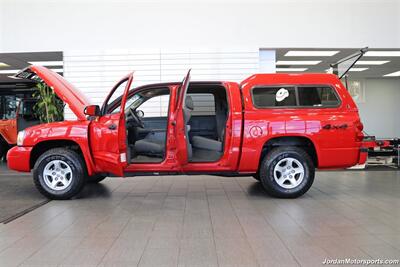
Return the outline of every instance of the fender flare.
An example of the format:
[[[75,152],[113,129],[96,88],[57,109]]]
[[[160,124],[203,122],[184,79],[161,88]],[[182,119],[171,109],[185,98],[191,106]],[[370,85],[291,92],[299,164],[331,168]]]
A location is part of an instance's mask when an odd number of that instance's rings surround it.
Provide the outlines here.
[[[89,146],[88,142],[84,142],[81,140],[77,141],[76,139],[64,137],[65,138],[58,138],[47,140],[43,140],[35,144],[32,149],[31,154],[30,164],[32,169],[38,157],[45,151],[52,148],[57,147],[64,147],[70,144],[74,144],[78,146],[80,150],[86,165],[87,172],[89,176],[93,175],[96,171],[94,162]],[[67,140],[68,144],[62,144],[62,142],[66,142]],[[42,153],[42,146],[45,146]],[[35,155],[36,152],[39,155]]]

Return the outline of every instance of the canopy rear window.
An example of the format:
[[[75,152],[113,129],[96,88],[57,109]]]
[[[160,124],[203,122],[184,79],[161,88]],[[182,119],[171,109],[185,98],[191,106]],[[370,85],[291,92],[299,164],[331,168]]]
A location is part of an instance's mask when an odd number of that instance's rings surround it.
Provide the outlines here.
[[[303,85],[301,86],[287,86],[265,87],[257,87],[252,90],[253,103],[256,108],[268,108],[289,107],[293,108],[306,107],[317,108],[322,107],[336,107],[340,105],[340,100],[335,91],[332,87],[328,86]]]

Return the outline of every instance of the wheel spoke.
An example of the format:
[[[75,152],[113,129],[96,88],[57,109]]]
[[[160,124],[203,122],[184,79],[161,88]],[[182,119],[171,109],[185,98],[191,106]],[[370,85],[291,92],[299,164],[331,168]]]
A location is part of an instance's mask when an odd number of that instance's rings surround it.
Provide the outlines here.
[[[275,171],[279,172],[280,174],[284,174],[283,173],[286,169],[285,168],[280,166],[276,166]]]
[[[288,158],[287,160],[286,158],[286,165],[284,166],[289,167],[293,167],[293,159],[292,158]]]
[[[297,180],[293,177],[291,178],[289,178],[288,181],[289,181],[291,185],[295,186],[297,184]]]
[[[52,178],[53,174],[52,175],[53,171],[51,170],[46,169],[43,171],[43,175],[46,176],[51,176]]]
[[[275,165],[273,174],[276,183],[282,187],[286,189],[291,189],[297,187],[303,181],[304,175],[304,168],[301,162],[294,158],[289,157],[281,160]]]
[[[56,170],[60,168],[60,164],[58,160],[57,160],[53,162],[54,166],[54,170]]]
[[[294,168],[294,172],[295,170],[294,174],[303,174],[304,172],[304,168],[301,166]]]
[[[284,182],[286,178],[282,177],[284,176],[282,174],[281,176],[276,178],[277,182],[279,183],[283,183]]]
[[[54,177],[51,183],[51,184],[53,188],[53,189],[57,188],[57,185],[59,181],[57,179],[57,182],[55,178]]]
[[[43,171],[43,178],[45,183],[50,189],[60,191],[58,190],[63,190],[71,184],[73,177],[73,173],[71,168],[65,161],[59,160],[53,160],[46,165]]]

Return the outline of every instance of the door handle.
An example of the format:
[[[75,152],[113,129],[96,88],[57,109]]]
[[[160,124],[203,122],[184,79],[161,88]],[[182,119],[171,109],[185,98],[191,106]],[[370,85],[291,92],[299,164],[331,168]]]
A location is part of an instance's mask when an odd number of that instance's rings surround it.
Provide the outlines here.
[[[117,125],[115,124],[110,124],[108,127],[108,129],[112,130],[116,130],[117,129]]]
[[[331,124],[327,124],[322,127],[322,128],[326,130],[328,130],[332,128]]]

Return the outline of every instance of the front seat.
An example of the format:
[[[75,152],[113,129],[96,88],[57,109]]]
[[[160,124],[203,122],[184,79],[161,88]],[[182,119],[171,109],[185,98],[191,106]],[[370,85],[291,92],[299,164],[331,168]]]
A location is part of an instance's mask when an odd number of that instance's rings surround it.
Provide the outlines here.
[[[165,143],[166,139],[165,132],[162,137],[158,135],[156,139],[156,137],[153,133],[149,133],[146,137],[142,139],[135,142],[135,150],[137,154],[147,155],[152,156],[156,156],[163,157],[165,152]]]

